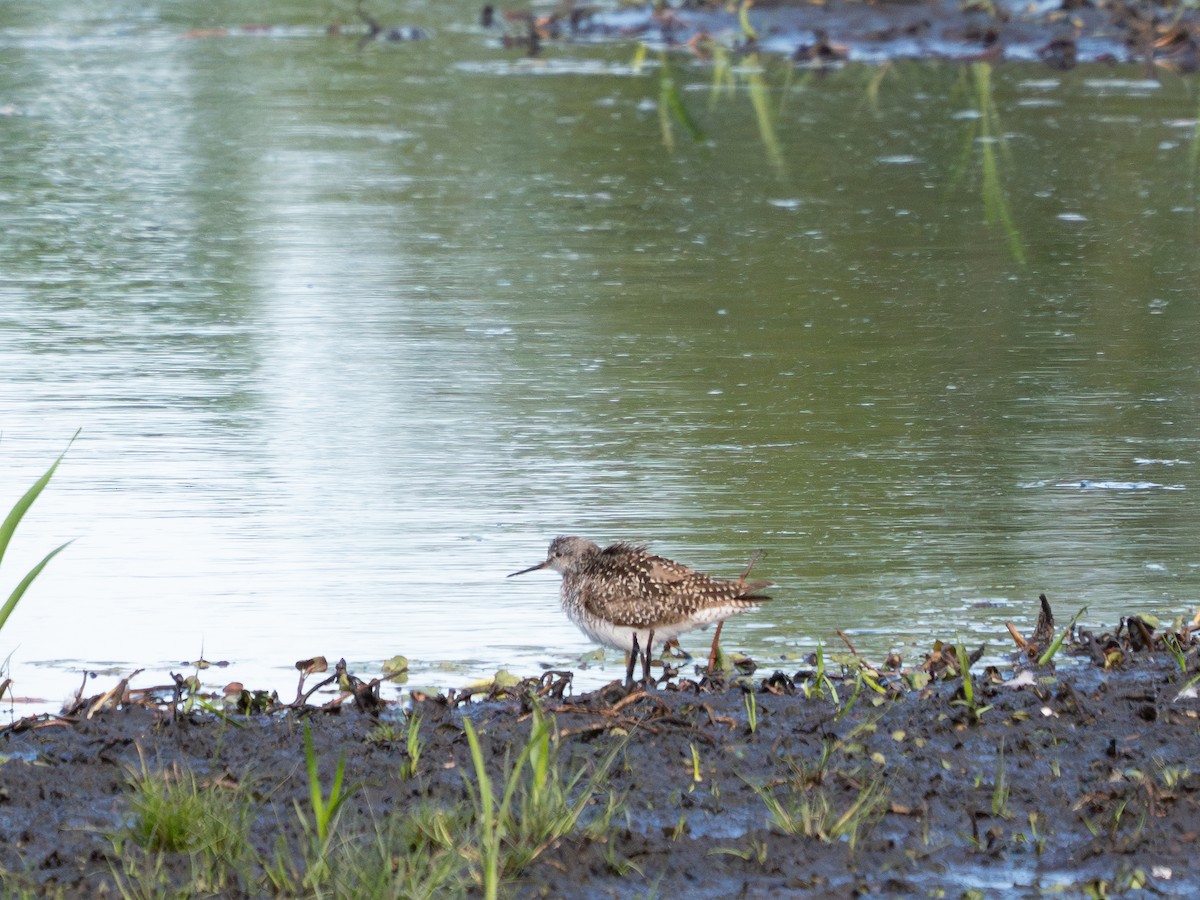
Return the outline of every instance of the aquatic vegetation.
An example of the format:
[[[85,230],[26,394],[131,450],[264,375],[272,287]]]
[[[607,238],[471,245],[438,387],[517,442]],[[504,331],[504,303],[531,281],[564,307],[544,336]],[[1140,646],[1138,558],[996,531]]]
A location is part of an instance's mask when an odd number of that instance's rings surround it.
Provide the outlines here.
[[[1011,166],[1012,161],[993,95],[992,64],[988,62],[974,62],[969,68],[974,100],[976,115],[968,120],[963,136],[964,146],[961,161],[948,187],[955,189],[964,175],[977,146],[979,151],[982,186],[981,191],[985,224],[990,227],[999,227],[1007,239],[1010,253],[1014,261],[1022,267],[1027,263],[1023,241],[1013,218],[1004,190],[1002,166]]]
[[[709,104],[710,110],[720,100],[737,96],[739,83],[744,85],[768,161],[777,174],[783,174],[786,167],[781,143],[776,126],[779,110],[775,108],[771,101],[772,88],[768,80],[766,59],[756,52],[751,52],[734,64],[735,55],[727,48],[714,44],[711,49],[712,59],[712,74],[709,92]],[[780,106],[787,95],[795,70],[789,66],[784,69],[784,83],[780,90]]]
[[[49,482],[63,459],[80,432],[76,430],[67,447],[46,472],[14,505],[0,526],[0,560],[1,562],[18,525]],[[53,558],[72,542],[68,541],[51,551],[36,565],[31,569],[11,592],[0,609],[0,630],[2,628],[31,584]]]
[[[719,100],[736,96],[741,85],[749,99],[761,141],[772,169],[778,174],[783,174],[786,168],[782,145],[776,125],[779,114],[772,101],[773,88],[768,78],[766,58],[754,51],[738,58],[738,65],[733,66],[734,54],[727,48],[713,43],[711,51],[713,61],[709,103],[710,110]],[[670,153],[676,150],[676,125],[680,126],[696,143],[707,141],[707,135],[684,103],[669,53],[663,50],[658,53],[659,86],[658,117],[663,145]],[[635,52],[633,67],[636,72],[644,65],[648,50],[642,43]],[[780,97],[785,97],[794,71],[789,65],[784,71],[785,84]]]
[[[757,52],[748,55],[740,68],[744,68],[748,93],[754,113],[760,137],[767,155],[768,161],[776,172],[781,174],[784,170],[784,160],[781,145],[775,125],[775,115],[770,104],[770,91]]]
[[[705,140],[705,135],[684,103],[672,68],[671,57],[664,49],[657,53],[659,77],[658,120],[663,145],[670,154],[676,149],[675,124],[681,126],[693,140],[699,142]],[[649,50],[646,44],[640,42],[635,49],[631,67],[636,72],[640,72],[645,65]]]

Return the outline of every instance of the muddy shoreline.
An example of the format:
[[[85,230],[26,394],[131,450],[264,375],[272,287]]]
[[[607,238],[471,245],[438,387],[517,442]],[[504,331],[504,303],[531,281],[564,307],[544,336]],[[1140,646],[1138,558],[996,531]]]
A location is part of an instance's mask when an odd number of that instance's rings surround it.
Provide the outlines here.
[[[330,22],[322,29],[326,37],[352,39],[356,50],[439,40],[439,30],[472,28],[489,43],[529,57],[558,55],[578,44],[640,42],[652,48],[691,54],[702,61],[725,65],[729,54],[757,59],[757,55],[788,59],[800,68],[821,70],[851,62],[879,65],[909,59],[993,62],[1039,62],[1063,72],[1083,63],[1139,64],[1149,79],[1159,69],[1192,74],[1200,67],[1200,11],[1195,6],[1120,0],[1065,0],[1023,3],[1018,0],[908,0],[807,2],[762,0],[746,3],[685,2],[666,5],[555,3],[541,1],[521,6],[480,5],[475,23],[450,20],[420,24],[384,21],[383,7],[368,11],[360,2],[353,16]],[[186,39],[221,39],[239,36],[309,37],[313,31],[279,22],[199,27],[183,33]]]
[[[511,833],[506,837],[499,895],[561,897],[674,896],[1026,896],[1059,891],[1069,896],[1151,887],[1166,896],[1190,896],[1197,888],[1193,859],[1200,834],[1200,765],[1196,761],[1200,704],[1190,683],[1200,669],[1196,644],[1185,627],[1180,644],[1123,623],[1116,637],[1079,636],[1075,658],[1040,667],[1023,653],[1011,670],[954,670],[954,653],[936,649],[918,671],[889,673],[866,665],[755,672],[718,684],[676,676],[652,690],[627,696],[617,688],[572,695],[565,673],[493,690],[490,698],[467,693],[412,697],[411,707],[355,708],[352,691],[330,708],[246,715],[162,699],[144,702],[114,694],[88,717],[86,704],[69,720],[41,717],[8,727],[0,737],[0,862],[6,894],[80,897],[125,891],[139,896],[480,895],[484,886],[479,775],[481,764],[499,805],[516,769],[514,822],[537,814],[529,791],[535,759],[551,759],[541,790],[557,789],[576,818],[520,849]],[[241,798],[217,818],[237,819],[243,829],[229,845],[169,843],[147,831],[146,785],[191,786],[201,797]],[[343,803],[316,855],[314,783],[321,798],[335,797],[339,759],[344,760]],[[541,756],[530,751],[539,727],[545,740]]]
[[[705,59],[718,47],[742,53],[764,52],[787,57],[802,66],[821,68],[849,61],[875,63],[906,59],[1041,61],[1053,69],[1066,70],[1085,62],[1142,64],[1149,74],[1157,67],[1192,73],[1200,63],[1200,14],[1196,10],[1119,0],[1064,0],[1060,3],[1023,3],[1006,0],[975,2],[944,0],[866,2],[839,0],[832,2],[761,2],[748,4],[746,17],[734,6],[699,2],[657,11],[640,21],[628,10],[612,12],[559,8],[545,15],[511,13],[503,37],[508,44],[531,48],[562,40],[635,37],[660,46],[684,48]]]

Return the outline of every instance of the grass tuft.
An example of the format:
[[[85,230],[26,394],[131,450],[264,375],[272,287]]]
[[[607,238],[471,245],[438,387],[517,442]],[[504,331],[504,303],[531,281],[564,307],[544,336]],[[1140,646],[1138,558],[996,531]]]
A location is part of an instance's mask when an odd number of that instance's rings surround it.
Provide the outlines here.
[[[870,830],[882,817],[889,805],[888,792],[881,779],[875,778],[866,782],[845,806],[836,803],[830,790],[824,787],[815,787],[783,790],[777,789],[755,788],[767,808],[773,828],[786,834],[814,838],[827,843],[846,840],[852,852],[859,838]]]

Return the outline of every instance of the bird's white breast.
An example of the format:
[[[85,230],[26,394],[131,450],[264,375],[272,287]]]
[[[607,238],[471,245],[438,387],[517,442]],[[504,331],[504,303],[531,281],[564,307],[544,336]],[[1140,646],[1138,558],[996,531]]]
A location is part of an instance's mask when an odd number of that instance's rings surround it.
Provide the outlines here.
[[[593,641],[601,645],[628,652],[632,651],[634,634],[637,634],[639,650],[645,650],[650,630],[617,625],[589,614],[586,610],[564,603],[564,610],[569,618]],[[739,611],[740,607],[722,606],[700,610],[692,619],[659,625],[654,631],[654,641],[657,646],[674,639],[681,634],[704,627],[722,620]]]

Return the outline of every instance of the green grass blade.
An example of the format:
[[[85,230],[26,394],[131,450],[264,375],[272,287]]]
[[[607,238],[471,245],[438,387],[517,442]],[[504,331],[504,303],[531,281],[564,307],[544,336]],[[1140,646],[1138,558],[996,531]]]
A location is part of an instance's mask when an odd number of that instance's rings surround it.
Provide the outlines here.
[[[761,140],[772,168],[779,174],[783,173],[785,166],[781,144],[775,128],[773,112],[771,108],[769,88],[761,70],[757,53],[748,56],[744,64],[750,71],[747,81],[748,94],[759,130]]]
[[[674,148],[672,120],[678,122],[694,141],[700,142],[705,140],[704,132],[691,115],[683,101],[678,85],[675,80],[668,55],[665,51],[660,53],[659,113],[665,147],[671,152]]]
[[[970,665],[969,656],[962,641],[959,640],[956,645],[956,654],[959,665],[964,699],[969,706],[974,707],[974,688],[972,679],[969,671]]]
[[[1059,634],[1038,660],[1038,665],[1046,665],[1058,652],[1066,636],[1074,627],[1077,622],[1087,610],[1086,605],[1078,611],[1066,628],[1062,630]]]
[[[80,433],[81,429],[75,433],[69,442],[67,447],[47,471],[18,501],[0,526],[0,560],[2,560],[11,539],[18,525],[25,514],[49,482],[68,450]]]
[[[53,557],[66,548],[72,542],[68,541],[45,556],[22,580],[12,592],[0,610],[0,628],[1,630],[28,587]]]
[[[498,824],[493,816],[495,799],[478,738],[474,728],[465,716],[462,727],[466,734],[477,781],[475,789],[478,793],[477,809],[482,847],[481,855],[483,868],[482,876],[484,900],[497,900],[499,889],[499,843]],[[469,786],[471,782],[463,775]]]
[[[320,786],[318,766],[309,723],[305,722],[304,729],[304,749],[310,796],[310,802],[319,832],[323,818],[323,799]]]
[[[738,9],[738,20],[744,36],[748,41],[755,42],[758,38],[757,32],[749,21],[749,10],[751,3],[747,0],[743,0]]]

